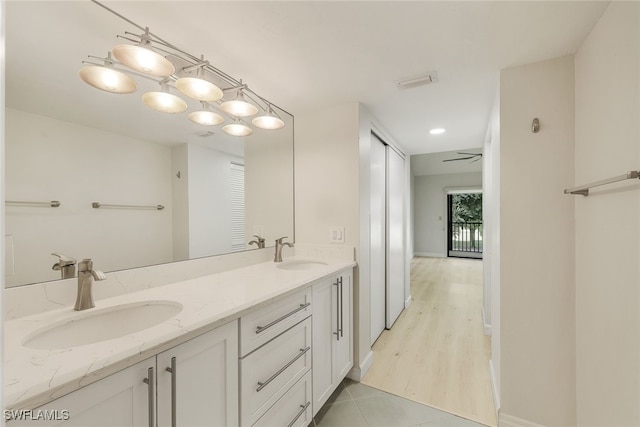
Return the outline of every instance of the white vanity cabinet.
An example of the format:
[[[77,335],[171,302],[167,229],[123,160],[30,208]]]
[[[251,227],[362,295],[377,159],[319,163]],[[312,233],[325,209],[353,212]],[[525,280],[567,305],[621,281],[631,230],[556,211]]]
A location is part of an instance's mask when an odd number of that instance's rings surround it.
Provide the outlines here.
[[[277,300],[266,306],[247,314],[240,319],[240,336],[241,348],[240,369],[240,426],[308,425],[311,420],[311,407],[312,319],[311,288],[308,287],[289,296]]]
[[[146,360],[64,396],[31,411],[9,411],[16,414],[13,421],[7,421],[7,427],[27,426],[40,427],[62,426],[67,427],[87,427],[92,426],[109,427],[113,426],[126,427],[149,427],[149,408],[155,408],[155,401],[149,401],[150,394],[148,385],[142,381],[150,375],[155,376],[155,357]],[[5,421],[11,415],[5,411]]]
[[[353,296],[352,283],[352,269],[314,284],[312,288],[312,295],[314,308],[313,323],[313,409],[314,416],[320,409],[345,377],[353,365],[353,354],[352,323],[353,317],[352,300]]]
[[[56,426],[91,427],[95,426],[114,427],[217,426],[238,426],[238,323],[234,321],[206,333],[153,357],[73,392],[32,411],[31,418],[38,416],[58,418],[49,422],[38,419],[27,421],[10,421],[6,426],[36,426],[41,427]]]
[[[157,355],[157,426],[238,426],[238,335],[237,322],[232,322],[195,338],[180,345]]]

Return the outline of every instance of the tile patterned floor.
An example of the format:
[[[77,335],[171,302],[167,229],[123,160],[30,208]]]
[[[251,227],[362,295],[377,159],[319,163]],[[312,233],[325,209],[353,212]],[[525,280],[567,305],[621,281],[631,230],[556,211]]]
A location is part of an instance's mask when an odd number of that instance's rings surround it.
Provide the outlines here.
[[[382,391],[350,380],[346,378],[318,413],[310,426],[319,427],[462,427],[482,427],[483,425]]]

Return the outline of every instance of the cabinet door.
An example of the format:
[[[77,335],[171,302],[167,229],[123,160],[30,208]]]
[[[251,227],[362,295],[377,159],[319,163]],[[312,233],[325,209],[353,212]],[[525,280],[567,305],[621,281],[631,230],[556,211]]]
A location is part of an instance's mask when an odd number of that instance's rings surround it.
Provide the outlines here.
[[[238,426],[238,333],[237,322],[234,321],[180,345],[157,356],[158,375],[158,426],[171,426],[173,416],[178,426]]]
[[[313,410],[315,415],[328,399],[337,386],[334,365],[333,348],[337,338],[338,321],[337,316],[338,298],[338,289],[337,280],[329,279],[313,285],[312,298],[314,308],[312,317],[313,329],[312,349],[313,353]]]
[[[352,327],[352,273],[343,273],[338,279],[338,284],[337,289],[340,293],[338,308],[337,320],[339,323],[338,331],[340,335],[340,339],[334,341],[335,351],[334,351],[336,375],[338,384],[344,379],[353,365],[353,350]]]
[[[89,385],[53,401],[30,412],[22,412],[22,420],[15,420],[7,422],[7,427],[27,426],[48,427],[53,426],[76,427],[111,427],[115,426],[124,427],[149,427],[149,404],[153,405],[153,390],[151,394],[152,399],[149,403],[149,386],[143,381],[149,374],[154,375],[155,361],[154,357]]]

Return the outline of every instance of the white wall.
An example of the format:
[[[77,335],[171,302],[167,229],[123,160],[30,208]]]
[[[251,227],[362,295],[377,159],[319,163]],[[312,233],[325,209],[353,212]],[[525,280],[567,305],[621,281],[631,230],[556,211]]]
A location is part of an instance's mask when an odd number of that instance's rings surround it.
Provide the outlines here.
[[[455,188],[478,189],[482,188],[482,172],[475,173],[446,174],[436,175],[422,175],[414,177],[414,193],[415,197],[414,206],[414,254],[420,256],[447,257],[447,200],[446,188]]]
[[[356,247],[357,266],[354,275],[354,368],[350,374],[353,379],[360,379],[373,361],[370,343],[369,235],[368,215],[370,210],[369,189],[371,133],[372,129],[388,143],[397,146],[395,142],[365,107],[357,102],[296,116],[295,142],[295,208],[296,240],[302,243],[328,244],[329,226],[345,226],[345,245]],[[407,170],[406,184],[409,189],[409,174]],[[407,225],[409,222],[409,213],[407,212]],[[406,160],[405,167],[409,168]]]
[[[572,183],[574,178],[574,78],[573,57],[569,56],[501,71],[500,102],[500,189],[501,193],[500,230],[500,255],[501,259],[500,282],[500,362],[501,414],[548,426],[567,426],[576,424],[574,241],[574,219],[573,198],[563,194],[564,187]],[[536,135],[530,131],[531,122],[534,117],[540,118],[541,130]]]
[[[174,261],[181,261],[189,259],[189,185],[188,162],[188,144],[180,144],[171,148],[172,168],[171,172],[172,176],[172,185],[173,215],[172,224],[173,246]]]
[[[352,103],[306,114],[296,115],[295,141],[295,219],[296,241],[306,244],[329,244],[329,227],[334,226],[345,226],[345,245],[356,247],[356,260],[358,264],[354,271],[354,367],[359,367],[366,356],[362,354],[363,349],[358,344],[362,330],[369,336],[368,305],[361,307],[361,301],[369,297],[368,290],[362,287],[363,275],[368,276],[361,263],[364,255],[360,251],[361,226],[360,221],[360,198],[361,174],[359,168],[359,103]],[[363,324],[365,316],[367,321]]]
[[[232,162],[243,163],[243,159],[235,156],[195,144],[182,144],[172,148],[172,171],[173,199],[176,207],[173,224],[174,244],[174,251],[178,260],[228,253],[232,251],[230,191],[230,167]]]
[[[294,174],[293,154],[293,123],[288,123],[288,127],[278,130],[266,130],[256,129],[255,134],[244,139],[245,188],[246,234],[246,243],[254,239],[252,235],[257,234],[265,238],[267,246],[274,246],[275,239],[286,236],[290,242],[294,241],[294,186],[292,182]]]
[[[580,426],[640,426],[640,186],[636,180],[594,189],[589,197],[574,196],[576,220],[576,258],[577,378],[577,421]],[[639,65],[640,39],[640,8],[638,2],[613,2],[578,51],[575,58],[576,88],[575,134],[576,138],[575,184],[580,185],[640,168],[640,69]]]
[[[6,233],[12,236],[15,268],[14,274],[7,270],[6,279],[7,285],[59,279],[60,273],[50,269],[57,260],[49,253],[60,252],[78,259],[93,258],[96,268],[103,270],[113,270],[172,261],[172,203],[170,173],[171,157],[169,148],[92,128],[6,108],[5,148],[7,161],[5,167],[7,200],[61,201],[61,208],[6,207]],[[90,206],[93,201],[105,204],[164,205],[165,210],[95,209]]]
[[[189,254],[190,258],[206,256],[231,252],[232,247],[231,228],[230,182],[230,165],[232,161],[240,161],[242,160],[208,148],[189,143],[188,152],[189,199]]]

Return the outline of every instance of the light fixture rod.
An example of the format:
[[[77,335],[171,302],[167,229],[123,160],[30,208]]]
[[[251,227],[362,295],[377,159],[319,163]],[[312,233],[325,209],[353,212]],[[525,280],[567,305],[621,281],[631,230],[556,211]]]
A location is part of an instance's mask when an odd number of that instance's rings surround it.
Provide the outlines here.
[[[90,0],[94,3],[108,11],[146,33],[155,39],[152,42],[164,45],[164,46],[174,50],[186,56],[196,63],[200,62],[202,60],[170,43],[148,30],[148,27],[144,27],[136,23],[96,0]],[[241,84],[240,82],[224,72],[209,64],[204,68],[235,85]],[[117,37],[119,37],[135,43],[140,41],[118,35]],[[172,52],[162,51],[168,54],[176,54]],[[137,35],[126,31],[125,34]]]
[[[96,0],[90,0],[94,3],[110,12],[120,18],[134,26],[139,29],[147,33],[158,40],[164,43],[169,44],[169,43],[165,41],[161,38],[154,34],[149,31],[147,27],[143,27],[113,10],[101,3]]]

